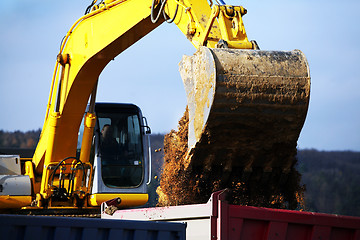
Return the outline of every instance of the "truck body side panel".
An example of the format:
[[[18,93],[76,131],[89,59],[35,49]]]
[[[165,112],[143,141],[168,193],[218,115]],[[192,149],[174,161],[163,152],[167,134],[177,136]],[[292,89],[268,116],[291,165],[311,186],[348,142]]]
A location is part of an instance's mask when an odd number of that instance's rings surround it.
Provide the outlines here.
[[[190,240],[261,240],[266,239],[289,240],[310,240],[319,239],[360,240],[360,218],[348,216],[298,211],[274,209],[234,205],[228,204],[225,200],[224,192],[215,192],[206,204],[200,204],[176,206],[138,209],[126,210],[118,210],[112,216],[102,213],[102,219],[124,219],[158,221],[187,222],[186,240]]]
[[[226,211],[228,224],[219,229],[220,230],[220,239],[290,239],[294,240],[315,239],[359,239],[360,227],[360,218],[327,214],[295,211],[281,210],[241,206],[229,205]]]
[[[57,217],[30,216],[14,215],[0,215],[0,225],[1,239],[12,240],[12,239],[23,240],[37,239],[40,240],[44,239],[49,240],[61,239],[72,240],[78,239],[95,240],[99,239],[108,240],[116,239],[139,240],[160,240],[164,239],[179,240],[185,240],[185,233],[186,225],[179,223],[173,223],[123,220],[119,221],[114,221],[101,219],[89,218]]]

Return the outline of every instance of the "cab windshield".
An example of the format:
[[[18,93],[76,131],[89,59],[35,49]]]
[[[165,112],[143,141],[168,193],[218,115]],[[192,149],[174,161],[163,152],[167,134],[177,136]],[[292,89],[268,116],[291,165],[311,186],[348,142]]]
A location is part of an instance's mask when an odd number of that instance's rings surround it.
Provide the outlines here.
[[[143,168],[143,153],[140,123],[137,113],[128,112],[106,113],[101,113],[97,112],[98,125],[101,130],[99,143],[99,154],[101,158],[101,167],[103,182],[109,187],[125,187],[129,188],[138,186],[142,183],[144,171]]]

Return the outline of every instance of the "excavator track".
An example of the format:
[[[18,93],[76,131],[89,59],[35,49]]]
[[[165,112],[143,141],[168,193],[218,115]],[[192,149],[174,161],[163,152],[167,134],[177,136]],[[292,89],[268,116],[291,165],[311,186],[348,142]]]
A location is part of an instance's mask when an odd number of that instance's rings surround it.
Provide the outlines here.
[[[212,191],[217,187],[222,188],[233,186],[236,182],[250,186],[262,181],[269,182],[262,187],[275,190],[280,185],[286,184],[289,180],[297,182],[292,177],[298,177],[294,170],[294,166],[296,162],[297,141],[305,120],[309,103],[310,87],[309,67],[305,57],[301,51],[272,51],[221,49],[212,49],[201,47],[192,57],[184,56],[180,64],[180,73],[184,83],[188,104],[188,145],[187,150],[182,157],[181,172],[187,175],[187,181],[198,178],[195,189],[203,187]]]

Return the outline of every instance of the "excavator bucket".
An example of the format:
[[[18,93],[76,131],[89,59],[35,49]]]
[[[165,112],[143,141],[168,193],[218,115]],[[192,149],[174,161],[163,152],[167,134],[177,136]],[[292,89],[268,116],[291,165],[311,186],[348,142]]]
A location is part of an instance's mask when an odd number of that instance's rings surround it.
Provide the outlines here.
[[[305,120],[309,103],[310,85],[309,67],[304,55],[300,50],[288,51],[270,51],[227,49],[211,49],[202,46],[193,56],[184,56],[180,64],[180,73],[184,83],[188,104],[186,113],[179,123],[179,132],[173,131],[165,136],[165,164],[158,192],[159,196],[159,205],[176,205],[206,201],[212,192],[225,188],[239,188],[236,194],[240,204],[275,207],[277,201],[283,208],[286,201],[295,208],[298,203],[297,198],[301,190],[299,174],[294,167],[296,163],[297,141]],[[187,142],[187,147],[181,146]]]
[[[188,143],[188,167],[199,166],[210,171],[215,167],[221,167],[225,173],[231,173],[233,168],[241,168],[245,171],[250,171],[254,168],[261,168],[266,172],[270,172],[273,168],[277,168],[284,172],[288,172],[294,163],[293,159],[296,152],[297,141],[305,120],[309,103],[310,85],[310,78],[307,60],[301,51],[269,51],[222,49],[211,49],[202,47],[192,57],[184,56],[180,64],[180,73],[183,80],[187,96],[189,116]]]

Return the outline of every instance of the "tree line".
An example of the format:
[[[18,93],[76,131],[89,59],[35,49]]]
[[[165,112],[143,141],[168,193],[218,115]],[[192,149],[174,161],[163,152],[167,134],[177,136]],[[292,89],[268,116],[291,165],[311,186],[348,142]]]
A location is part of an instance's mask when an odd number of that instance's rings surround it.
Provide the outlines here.
[[[347,215],[360,216],[360,152],[342,151],[319,151],[313,149],[309,150],[298,150],[298,165],[297,167],[302,176],[302,180],[306,187],[305,197],[307,210],[311,211]]]
[[[0,147],[3,148],[34,148],[38,142],[41,131],[39,128],[38,130],[26,131],[27,132],[17,131],[11,132],[0,130]]]
[[[297,155],[298,161],[297,169],[302,174],[302,183],[306,186],[305,199],[305,210],[309,211],[336,214],[356,216],[360,216],[360,152],[342,151],[320,151],[313,149],[307,149],[303,150],[299,150]],[[0,129],[0,153],[6,153],[3,149],[16,148],[25,148],[30,149],[35,147],[40,135],[41,130],[22,132],[21,131],[7,132]],[[163,144],[164,134],[152,134],[151,137],[153,180],[149,190],[150,200],[147,206],[156,206],[156,188],[158,187],[163,161]]]

